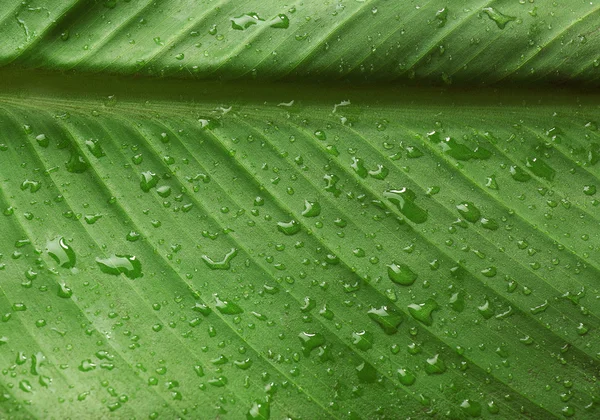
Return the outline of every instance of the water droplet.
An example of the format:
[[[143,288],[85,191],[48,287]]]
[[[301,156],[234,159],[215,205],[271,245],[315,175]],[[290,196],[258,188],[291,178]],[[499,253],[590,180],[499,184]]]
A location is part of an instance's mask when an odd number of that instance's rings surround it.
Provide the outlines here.
[[[422,157],[424,155],[422,151],[417,147],[408,145],[409,146],[404,146],[404,148],[407,154],[407,158],[414,159]]]
[[[373,170],[371,170],[368,172],[371,177],[375,179],[382,180],[386,179],[389,173],[389,169],[381,164],[377,164],[377,169]]]
[[[498,184],[497,183],[495,175],[492,175],[486,178],[486,187],[487,187],[494,190],[498,190],[499,188]]]
[[[258,401],[258,400],[253,402],[253,403],[246,415],[246,420],[270,420],[270,404],[267,402]]]
[[[449,300],[449,305],[454,311],[458,312],[462,312],[464,309],[465,304],[464,301],[464,296],[462,292],[455,292],[457,293],[453,293]]]
[[[288,236],[293,235],[297,233],[301,230],[301,226],[296,220],[292,220],[288,222],[278,222],[277,225],[278,230]]]
[[[481,213],[475,205],[471,202],[465,201],[456,206],[458,211],[464,219],[472,223],[476,223],[481,217]]]
[[[35,137],[35,138],[37,142],[40,147],[47,148],[49,145],[49,140],[45,134],[39,134],[39,135]]]
[[[24,180],[26,181],[23,181],[20,187],[21,190],[24,191],[28,189],[32,193],[34,193],[41,189],[42,184],[38,181],[28,180]]]
[[[141,177],[140,186],[143,192],[148,192],[158,184],[159,178],[155,173],[150,171],[146,171],[141,174]]]
[[[319,202],[315,201],[311,201],[305,200],[304,205],[304,209],[302,213],[302,216],[307,217],[316,217],[320,215],[321,211],[321,206]]]
[[[365,166],[364,162],[361,158],[353,157],[352,158],[352,162],[351,167],[358,176],[362,178],[366,178],[368,176],[368,172]]]
[[[113,255],[106,259],[96,258],[96,262],[103,273],[114,275],[124,274],[126,276],[131,279],[135,279],[143,276],[141,263],[135,256],[127,255]]]
[[[426,373],[431,374],[440,374],[446,372],[446,366],[442,359],[439,356],[439,354],[437,354],[427,359],[425,365],[425,369]]]
[[[406,386],[408,386],[412,385],[416,381],[416,377],[413,373],[406,369],[400,368],[397,372],[400,383]]]
[[[433,322],[432,312],[440,308],[436,301],[431,298],[428,298],[425,303],[417,304],[412,304],[408,305],[408,310],[412,317],[426,325],[431,326]]]
[[[389,278],[395,283],[405,286],[409,286],[413,284],[417,278],[419,276],[411,270],[407,265],[403,264],[396,264],[395,262],[387,266],[388,270],[387,270]]]
[[[493,20],[500,29],[504,29],[507,24],[512,21],[514,21],[517,19],[515,17],[509,16],[502,13],[492,7],[487,7],[482,10],[491,20]]]
[[[58,292],[57,295],[62,298],[69,298],[71,297],[73,293],[72,291],[66,284],[60,283],[58,288]]]
[[[423,210],[422,208],[415,204],[416,194],[411,190],[407,188],[403,188],[399,190],[387,190],[382,194],[391,202],[396,205],[401,213],[411,221],[418,224],[423,223],[428,219],[427,211]]]
[[[325,339],[322,333],[313,333],[301,332],[298,336],[301,342],[303,353],[307,358],[313,350],[325,344]]]
[[[361,383],[373,383],[377,381],[377,371],[372,365],[365,361],[357,366],[356,370],[358,378]]]
[[[438,27],[443,27],[446,25],[448,16],[448,9],[444,7],[436,12],[435,17],[438,23],[437,24]]]
[[[225,300],[222,300],[215,296],[215,306],[220,313],[227,315],[231,315],[240,314],[244,312],[240,306],[233,302]]]
[[[460,406],[462,410],[467,416],[472,417],[479,417],[481,416],[482,408],[481,404],[475,401],[474,401],[467,399],[460,404]]]
[[[355,346],[361,350],[365,351],[371,349],[373,345],[374,336],[371,332],[362,330],[364,331],[354,332],[352,334],[352,341]]]
[[[75,266],[76,260],[76,255],[74,251],[66,242],[63,237],[60,236],[46,243],[46,249],[49,255],[60,267],[67,268],[71,268]]]
[[[169,197],[171,195],[172,191],[170,186],[161,186],[156,189],[157,193],[160,197],[165,198]]]
[[[98,141],[99,140],[91,139],[85,141],[85,144],[88,149],[93,156],[97,158],[101,158],[105,156],[105,154],[101,146]]]
[[[33,392],[33,388],[31,384],[28,380],[21,380],[19,383],[19,388],[24,392],[29,393]]]
[[[495,313],[494,309],[488,300],[486,298],[485,303],[478,307],[478,309],[479,313],[486,319],[487,319],[491,318],[494,314]]]
[[[485,218],[481,218],[481,224],[483,228],[494,231],[498,229],[499,225],[497,221],[493,219],[489,219],[484,217]]]
[[[244,30],[263,21],[256,12],[250,12],[241,15],[237,17],[231,18],[232,28],[238,30]]]
[[[526,158],[526,166],[537,176],[545,179],[551,181],[555,178],[556,171],[543,161],[538,158]]]
[[[269,23],[271,28],[282,29],[287,29],[289,26],[289,19],[287,15],[283,14],[279,14],[272,19],[271,19]]]
[[[597,189],[595,185],[585,185],[583,189],[584,194],[590,196],[595,195],[597,191]]]
[[[382,306],[378,308],[371,308],[368,312],[368,316],[380,326],[386,334],[391,335],[396,333],[398,327],[403,320],[403,316],[392,308],[387,306]]]
[[[215,261],[207,255],[202,255],[202,259],[209,268],[213,270],[228,270],[230,267],[230,263],[233,258],[237,255],[238,251],[236,248],[232,248],[224,257],[221,261]]]
[[[513,179],[519,182],[524,182],[528,181],[531,177],[530,175],[521,168],[517,166],[511,166],[509,170],[511,175]]]
[[[81,372],[88,372],[96,369],[96,364],[91,361],[93,360],[89,359],[87,359],[82,361],[78,368]]]

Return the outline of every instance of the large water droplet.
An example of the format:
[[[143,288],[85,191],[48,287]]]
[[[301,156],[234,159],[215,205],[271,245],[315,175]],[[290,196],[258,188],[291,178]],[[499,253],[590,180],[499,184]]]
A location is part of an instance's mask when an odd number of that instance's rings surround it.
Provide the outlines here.
[[[308,357],[313,350],[325,344],[325,339],[322,333],[315,333],[301,332],[298,336],[301,342],[302,348],[304,355]]]
[[[222,300],[215,296],[215,306],[220,313],[227,315],[231,315],[240,314],[244,312],[240,306],[233,302],[225,300]]]
[[[464,219],[472,223],[476,223],[481,217],[481,213],[479,210],[472,202],[465,201],[456,206],[458,211]]]
[[[71,268],[75,266],[76,260],[76,255],[74,251],[66,242],[63,237],[60,236],[46,243],[46,249],[49,255],[60,267],[67,268]]]
[[[509,16],[502,13],[492,7],[487,7],[483,9],[484,14],[485,12],[489,18],[495,22],[500,29],[504,29],[507,24],[512,21],[514,21],[517,19],[515,17]]]
[[[387,270],[389,278],[395,283],[400,285],[409,286],[413,284],[417,278],[417,274],[412,271],[407,265],[403,264],[396,264],[395,262],[387,266],[388,270]]]
[[[417,205],[415,204],[416,194],[411,190],[407,188],[403,188],[399,190],[387,190],[382,194],[391,202],[396,205],[402,214],[411,221],[418,224],[423,223],[428,219],[428,215],[426,211]]]
[[[119,255],[115,254],[105,259],[97,258],[96,261],[102,272],[107,274],[114,275],[124,274],[126,276],[131,279],[139,278],[143,276],[141,263],[135,256],[129,255]]]
[[[396,333],[398,327],[403,320],[403,316],[392,308],[387,306],[382,306],[378,308],[371,308],[368,312],[368,316],[380,326],[386,334],[391,335]]]
[[[230,263],[233,258],[237,255],[238,251],[236,248],[232,248],[224,257],[221,261],[215,261],[210,257],[206,255],[202,255],[202,259],[209,268],[213,270],[228,270],[230,267]]]
[[[431,326],[433,323],[433,319],[432,315],[433,311],[439,309],[439,306],[435,300],[431,298],[428,298],[425,303],[417,304],[412,304],[408,305],[408,310],[412,317],[426,325]]]
[[[232,28],[238,30],[244,30],[252,26],[264,21],[264,20],[260,18],[258,14],[254,12],[250,12],[241,15],[237,17],[231,18]]]

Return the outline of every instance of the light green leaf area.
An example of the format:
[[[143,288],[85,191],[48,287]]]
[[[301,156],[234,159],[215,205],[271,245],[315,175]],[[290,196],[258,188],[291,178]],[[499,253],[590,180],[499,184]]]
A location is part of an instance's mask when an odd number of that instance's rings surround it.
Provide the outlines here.
[[[0,419],[54,418],[438,419],[597,419],[600,415],[600,128],[598,4],[588,1],[384,1],[308,1],[288,4],[272,1],[22,1],[6,0],[0,7],[0,395]],[[455,84],[462,88],[431,87],[431,83]]]

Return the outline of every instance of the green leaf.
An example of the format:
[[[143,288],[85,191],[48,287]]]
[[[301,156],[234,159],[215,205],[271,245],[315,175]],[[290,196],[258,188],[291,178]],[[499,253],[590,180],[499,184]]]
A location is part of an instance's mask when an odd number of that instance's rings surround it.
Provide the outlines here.
[[[356,0],[290,3],[268,0],[219,1],[213,0],[96,0],[92,1],[74,0],[23,2],[19,0],[4,0],[0,16],[0,26],[3,36],[0,45],[0,63],[34,68],[201,78],[307,79],[402,80],[425,80],[440,83],[486,84],[501,81],[528,83],[533,81],[576,82],[598,85],[600,66],[598,27],[600,5],[590,0],[538,0],[534,2],[507,0],[467,0],[455,4],[442,0],[416,1]]]
[[[0,93],[0,418],[305,418],[598,418],[600,363],[600,215],[597,191],[600,175],[599,96],[597,92],[597,6],[592,2],[465,2],[461,5],[386,1],[306,2],[290,6],[268,1],[223,2],[106,0],[22,3],[10,1],[1,8]],[[465,85],[460,89],[425,86],[442,81]],[[502,87],[469,89],[470,85],[502,81]],[[539,82],[589,86],[588,92]],[[349,85],[355,79],[388,84]],[[413,78],[419,86],[393,84]],[[248,83],[248,76],[272,82]]]

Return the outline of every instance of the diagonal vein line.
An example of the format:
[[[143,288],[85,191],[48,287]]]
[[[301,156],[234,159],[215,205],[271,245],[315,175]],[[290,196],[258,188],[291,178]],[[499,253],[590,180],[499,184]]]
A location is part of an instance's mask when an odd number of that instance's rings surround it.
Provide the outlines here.
[[[162,254],[159,254],[164,264],[165,262],[170,271],[175,274],[175,278],[179,279],[189,290],[193,290],[192,285],[186,281],[164,257]],[[244,342],[248,343],[249,345],[256,353],[260,358],[260,352],[246,341],[243,338],[237,331],[226,322],[223,316],[218,313],[218,311],[214,311],[214,312],[222,322]],[[132,219],[127,216],[129,213],[119,205],[122,210],[121,214],[125,216],[130,222],[133,227],[140,232],[147,233],[147,230],[143,229]],[[112,194],[112,190],[103,182],[99,172],[98,174],[94,168],[95,177],[102,188]],[[137,290],[133,289],[141,300],[149,305],[149,302],[140,295]],[[280,371],[276,366],[269,362],[276,370]],[[185,343],[176,335],[174,335],[183,344]],[[65,126],[64,128],[67,132],[69,131]],[[235,392],[231,393],[239,397]],[[112,136],[108,136],[112,141]],[[193,353],[188,348],[188,352]],[[189,346],[183,345],[187,348]],[[278,404],[276,401],[274,405]],[[66,197],[64,201],[67,201]],[[88,236],[92,236],[88,234]]]
[[[257,355],[260,358],[270,365],[283,376],[291,380],[291,378],[270,361],[262,356],[258,349],[243,338],[238,331],[234,328],[225,320],[224,316],[217,311],[213,311],[229,329],[243,341],[249,345]],[[167,260],[160,253],[161,258],[170,271],[174,273],[176,278],[184,284],[190,289],[192,289],[192,285],[185,280],[175,269],[168,260]],[[140,138],[156,153],[156,151],[150,143],[150,141],[135,128],[136,131],[140,134]],[[140,232],[144,232],[146,230],[140,228],[133,220],[129,219],[132,223]],[[325,412],[334,417],[330,411],[320,403],[318,403],[323,410]],[[316,399],[309,394],[305,388],[299,387],[306,395],[312,398],[316,401]],[[112,192],[106,184],[100,180],[100,183],[107,191]],[[251,255],[247,249],[239,242],[237,242],[241,249],[244,249],[248,255]],[[193,199],[196,205],[203,208],[203,205],[195,199]],[[207,215],[219,225],[224,228],[219,222],[207,213]],[[96,171],[95,175],[98,180],[103,179]],[[114,142],[113,137],[107,132],[109,138]],[[272,277],[272,274],[267,272],[265,273]],[[127,212],[123,210],[123,214],[128,214]]]
[[[477,6],[474,11],[465,16],[461,22],[460,22],[447,32],[443,33],[440,37],[435,39],[433,43],[430,43],[431,46],[427,47],[407,68],[405,73],[412,69],[416,66],[429,54],[434,50],[437,45],[461,27],[474,16],[479,13],[482,7],[485,7],[494,2],[496,0],[490,0],[481,6]],[[378,48],[394,36],[398,31],[398,29],[391,34],[379,43],[376,47]],[[349,73],[357,67],[364,62],[364,60],[369,56],[365,56],[362,60],[349,70],[347,73]]]
[[[494,290],[490,288],[486,285],[484,285],[485,289],[490,291],[503,299],[505,299]],[[423,239],[423,240],[428,241],[420,234],[415,231],[416,234],[420,235]],[[565,341],[565,339],[560,337],[561,336],[557,336],[561,341]],[[375,196],[378,196],[373,191],[369,191]],[[347,172],[345,168],[340,167],[341,170]],[[443,251],[438,248],[442,254],[447,255]],[[366,139],[363,138],[363,142],[367,143]],[[312,137],[308,136],[306,137],[312,140]],[[432,248],[436,245],[431,244]],[[580,350],[584,353],[587,353],[583,350]],[[478,281],[477,277],[473,277]],[[358,136],[362,138],[358,133],[357,134]],[[390,209],[390,211],[392,211],[393,212],[394,211]],[[524,312],[523,312],[523,313],[527,314]]]
[[[505,208],[504,204],[484,190],[468,176],[460,171],[459,174],[462,177],[480,191],[494,200],[500,207]],[[386,158],[375,148],[370,145],[370,144],[362,135],[352,128],[346,128],[347,130],[352,132],[357,136],[362,139],[364,143],[368,145],[371,150],[372,150],[384,159]],[[553,285],[544,280],[536,271],[532,273],[544,283],[549,285],[554,290],[560,294],[563,293]],[[442,156],[428,144],[425,143],[427,148],[433,152],[441,160],[447,163],[448,162],[446,158]],[[531,272],[527,267],[523,265],[521,261],[513,258],[509,256],[510,259],[524,268],[527,272]],[[434,196],[433,200],[437,202],[451,214],[450,210]],[[494,247],[494,244],[490,241],[486,235],[482,235],[478,234],[480,237],[489,243]],[[403,126],[404,130],[417,136],[417,133]],[[418,185],[419,185],[411,176],[405,175],[409,178]],[[573,278],[577,283],[582,284],[575,278]],[[392,163],[393,165],[397,167],[397,163]],[[380,196],[378,194],[374,193],[376,196]],[[527,224],[531,226],[528,222]]]
[[[152,55],[149,59],[145,60],[145,63],[141,66],[135,69],[139,72],[154,60],[170,51],[173,46],[185,36],[187,35],[187,30],[192,27],[205,20],[209,16],[213,9],[208,9],[208,11],[195,19],[191,24],[186,24],[183,29],[179,28],[177,29],[180,33],[171,41],[163,46],[157,53]],[[219,4],[211,7],[219,9],[223,5],[231,1],[229,0],[220,0]],[[109,62],[102,68],[99,70],[104,70],[111,66],[117,59]],[[126,56],[134,47],[130,47],[125,53]],[[163,23],[169,18],[167,17],[159,22]],[[151,1],[150,5],[154,6],[156,1]],[[161,26],[158,22],[155,26]]]
[[[155,7],[156,5],[155,1],[151,0],[148,3],[135,12],[118,26],[106,34],[93,45],[90,50],[91,54],[89,55],[84,55],[78,60],[70,64],[66,69],[72,69],[83,62],[90,60],[101,51],[101,48],[114,38],[129,24],[142,13],[151,7]],[[113,62],[109,62],[103,69],[109,66]],[[125,52],[127,53],[132,49],[130,48]],[[91,23],[89,26],[92,27]]]
[[[53,23],[49,25],[41,31],[33,41],[29,43],[28,48],[24,48],[18,53],[10,58],[7,64],[9,64],[13,62],[22,56],[25,52],[29,51],[36,46],[41,43],[44,38],[54,27],[58,25],[62,18],[64,18],[72,9],[85,0],[78,0],[74,3],[61,14],[54,19]],[[26,3],[20,3],[20,6],[24,4]]]
[[[258,260],[254,256],[243,244],[240,240],[234,239],[236,244],[250,256],[266,275],[276,280],[274,275],[265,267],[263,263]],[[339,335],[332,329],[319,319],[318,323],[338,337],[341,344],[355,354],[359,359],[364,360],[364,357],[355,349],[347,345]],[[161,126],[165,128],[178,139],[180,143],[190,154],[198,164],[200,167],[204,168],[194,154],[186,147],[184,143],[172,128],[161,124]],[[210,212],[205,209],[204,205],[194,198],[190,197],[198,206],[203,208],[206,210],[206,214],[221,228],[226,228],[217,219],[210,215]],[[141,137],[144,138],[148,146],[152,148],[155,153],[158,151],[151,145],[151,141],[144,135],[140,133]],[[398,381],[392,377],[390,377],[380,370],[378,367],[374,366],[382,375],[388,377],[393,383]],[[298,304],[302,303],[300,299],[295,296],[290,292],[287,293],[295,299]],[[219,187],[225,195],[228,195],[219,183],[215,180]],[[215,142],[221,143],[216,137],[212,136]],[[258,182],[251,174],[247,174],[256,182]],[[268,235],[265,231],[262,235]],[[179,179],[179,178],[176,174],[176,178]]]
[[[288,71],[283,73],[280,78],[284,77],[313,56],[316,52],[321,47],[332,37],[341,30],[354,19],[359,17],[362,12],[370,3],[366,1],[348,17],[338,25],[336,26],[319,41],[316,45],[312,46],[311,50],[297,61],[291,65]],[[292,36],[287,36],[284,41],[280,43],[274,48],[271,49],[275,51],[283,45]],[[254,69],[260,66],[263,62],[267,60],[268,56],[266,56],[253,66]],[[247,70],[244,74],[246,74],[251,70]]]
[[[600,6],[597,6],[583,16],[577,20],[573,21],[565,27],[549,40],[539,49],[533,54],[528,57],[520,64],[515,68],[503,76],[502,76],[494,81],[496,83],[505,79],[519,70],[528,63],[536,57],[542,52],[546,50],[547,47],[556,41],[564,34],[571,29],[586,19],[600,10]]]
[[[267,139],[259,133],[252,129],[250,125],[247,123],[243,121],[239,120],[239,123],[246,125],[256,134],[260,136],[270,143],[273,148],[275,148],[275,147],[272,142]],[[382,292],[377,289],[376,289],[371,285],[368,282],[365,286],[373,290],[378,294],[379,294],[385,297],[382,293]],[[446,344],[445,342],[434,334],[432,332],[432,338]],[[400,307],[398,307],[395,303],[391,303],[393,304],[395,308],[404,313],[405,313],[404,309]],[[310,183],[314,186],[314,185],[310,179],[306,178],[305,174],[298,173],[302,176]],[[340,260],[348,267],[349,267],[345,261],[344,257],[340,257]],[[505,385],[502,381],[497,378],[503,385]],[[363,229],[357,227],[358,231]],[[474,366],[478,366],[477,364],[473,362]],[[326,197],[324,197],[328,201],[330,200]],[[322,241],[323,245],[328,246],[323,242]],[[338,209],[341,213],[343,213],[342,211]],[[427,326],[424,328],[428,330]],[[472,362],[473,361],[468,358],[466,359],[468,359]],[[561,338],[561,342],[564,341]],[[519,391],[514,390],[518,393]],[[410,314],[409,316],[408,320],[409,318],[410,320]],[[467,357],[465,356],[463,355],[463,357]],[[519,330],[518,328],[515,329]],[[515,388],[510,388],[513,389]]]
[[[45,166],[40,156],[35,148],[27,141],[24,143],[27,144],[30,151],[30,156],[35,157],[35,159],[41,166],[45,168]],[[118,349],[108,340],[102,340],[110,347],[129,365],[129,366],[133,371],[133,367],[124,356],[122,352]],[[72,300],[73,304],[77,307],[82,316],[86,319],[93,325],[94,323],[85,313],[82,307],[74,300]],[[151,389],[155,392],[158,397],[160,398],[176,412],[179,413],[179,409],[175,408],[172,403],[167,400],[152,387]],[[53,185],[57,192],[60,192],[58,185],[51,174],[53,172],[49,172],[48,175]],[[21,224],[22,231],[33,241],[33,238],[30,232]],[[88,237],[95,243],[99,250],[103,248],[98,244],[93,236],[88,234]],[[16,122],[15,118],[10,111],[5,109],[6,114],[12,118]],[[67,199],[65,197],[65,203],[70,210],[73,211],[72,207],[69,204]],[[58,286],[58,281],[54,283]],[[87,229],[84,229],[87,235]],[[78,222],[82,223],[81,220]],[[140,299],[142,299],[140,295]]]
[[[284,205],[278,199],[273,201],[287,214],[296,214],[291,209]],[[238,165],[257,185],[261,185],[260,181],[253,176],[245,167],[238,163]],[[376,289],[367,283],[366,286],[369,290],[372,290],[375,294],[380,296],[387,300],[386,296],[381,293],[378,289]],[[213,132],[209,134],[213,137],[215,142],[219,143],[219,147],[224,153],[224,145]],[[344,267],[349,273],[353,273],[350,267],[344,259],[340,257]],[[393,382],[398,382],[393,377],[391,378],[380,370],[377,366],[373,366],[382,374]],[[331,249],[323,240],[318,240],[327,250],[331,251]],[[362,359],[364,359],[353,347],[348,347]],[[303,223],[301,218],[296,218],[301,225],[307,228],[307,226]],[[271,198],[275,198],[270,191],[266,190],[265,191]],[[366,302],[358,297],[356,298],[368,306]],[[404,310],[396,306],[399,310],[407,315]],[[435,336],[434,335],[434,339],[444,342]],[[299,299],[295,298],[299,304],[301,303]],[[411,396],[415,397],[411,392]],[[507,407],[511,410],[513,408]],[[271,144],[273,148],[275,146]]]

